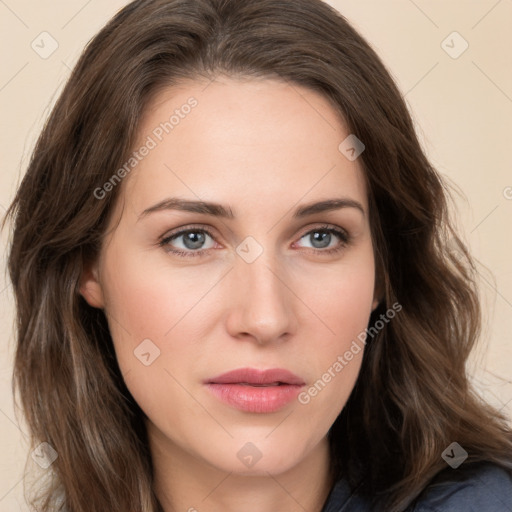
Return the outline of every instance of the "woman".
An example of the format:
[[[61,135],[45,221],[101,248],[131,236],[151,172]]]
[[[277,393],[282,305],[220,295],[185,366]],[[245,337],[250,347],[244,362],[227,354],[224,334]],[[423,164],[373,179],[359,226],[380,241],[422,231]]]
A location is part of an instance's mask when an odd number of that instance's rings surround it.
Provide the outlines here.
[[[450,226],[444,184],[423,153],[401,95],[377,55],[336,11],[317,0],[146,0],[129,3],[88,45],[40,136],[26,174],[8,213],[15,221],[9,268],[17,303],[18,324],[15,381],[33,438],[35,452],[54,477],[35,499],[37,510],[108,511],[242,510],[246,511],[429,510],[507,510],[512,487],[512,435],[505,418],[478,398],[469,383],[464,364],[479,334],[480,313],[472,259]]]

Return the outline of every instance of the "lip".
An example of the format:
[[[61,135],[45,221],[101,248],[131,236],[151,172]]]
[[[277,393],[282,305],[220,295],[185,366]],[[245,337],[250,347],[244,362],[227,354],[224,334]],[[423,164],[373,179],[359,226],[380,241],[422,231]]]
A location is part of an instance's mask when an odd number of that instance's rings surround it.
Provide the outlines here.
[[[251,368],[241,368],[220,375],[204,382],[208,390],[221,401],[233,407],[243,411],[257,413],[269,413],[277,411],[295,399],[305,383],[300,377],[287,370],[278,368],[265,370],[259,370]]]
[[[276,368],[264,370],[260,370],[248,367],[234,370],[227,372],[205,381],[205,383],[226,384],[238,384],[242,383],[255,384],[271,384],[275,382],[286,384],[302,386],[306,383],[299,377],[286,369]]]

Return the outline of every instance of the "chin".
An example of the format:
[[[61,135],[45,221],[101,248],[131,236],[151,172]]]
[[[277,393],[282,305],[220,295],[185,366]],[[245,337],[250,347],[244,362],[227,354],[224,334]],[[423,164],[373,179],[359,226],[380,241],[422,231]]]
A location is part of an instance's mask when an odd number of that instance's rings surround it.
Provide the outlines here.
[[[296,458],[298,453],[297,450],[285,451],[274,449],[272,454],[267,456],[262,453],[258,454],[254,448],[247,447],[240,453],[235,451],[235,457],[226,458],[226,451],[221,458],[210,459],[208,462],[223,471],[235,474],[241,476],[260,476],[267,477],[270,475],[277,475],[286,472],[301,461]],[[252,453],[253,460],[250,459],[251,455],[246,455]]]

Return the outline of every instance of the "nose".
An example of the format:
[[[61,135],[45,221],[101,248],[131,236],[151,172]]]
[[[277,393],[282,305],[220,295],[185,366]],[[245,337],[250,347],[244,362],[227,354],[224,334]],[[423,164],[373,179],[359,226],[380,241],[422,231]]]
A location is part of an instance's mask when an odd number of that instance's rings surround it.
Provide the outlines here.
[[[296,312],[299,300],[294,294],[290,280],[282,265],[271,255],[265,252],[250,264],[242,258],[236,258],[233,270],[230,274],[230,282],[225,284],[229,289],[227,328],[229,334],[235,338],[255,341],[262,345],[274,342],[281,342],[293,335],[297,326],[297,317]]]

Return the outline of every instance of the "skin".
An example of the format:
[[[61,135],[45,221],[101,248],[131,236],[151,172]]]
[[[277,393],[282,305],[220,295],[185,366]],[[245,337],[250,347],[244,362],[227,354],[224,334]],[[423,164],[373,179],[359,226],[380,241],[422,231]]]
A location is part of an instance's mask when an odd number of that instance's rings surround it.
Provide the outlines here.
[[[119,364],[129,390],[145,413],[156,481],[155,489],[165,511],[247,511],[276,510],[320,512],[333,483],[328,476],[329,458],[327,432],[349,398],[360,370],[362,350],[306,405],[295,400],[274,413],[247,413],[220,402],[203,384],[204,380],[236,368],[286,368],[304,379],[307,389],[317,381],[367,326],[370,314],[377,305],[373,251],[368,214],[367,192],[359,160],[349,161],[337,148],[349,134],[328,100],[314,91],[278,80],[219,77],[214,82],[192,81],[160,91],[150,104],[141,120],[136,148],[140,147],[151,133],[192,95],[199,104],[175,126],[124,180],[99,257],[84,273],[80,291],[91,306],[103,309],[107,316]],[[222,219],[204,214],[165,209],[138,218],[144,210],[170,196],[221,203],[231,208],[236,219]],[[293,220],[292,212],[299,205],[337,197],[349,198],[362,204],[365,212],[349,207]],[[213,231],[196,250],[181,236],[162,248],[158,238],[191,224]],[[346,230],[352,238],[346,247],[335,234],[322,245],[310,232],[326,224]],[[161,354],[147,367],[133,354],[143,339],[150,339]],[[264,251],[249,264],[235,250],[250,235]],[[251,468],[243,464],[236,453],[250,441],[262,456]],[[173,254],[171,248],[192,252],[205,249],[203,256],[185,257]],[[324,254],[325,246],[343,248],[335,254]]]

